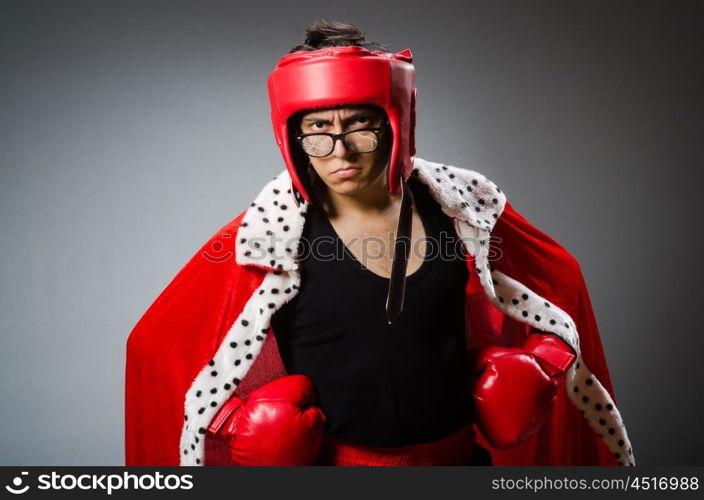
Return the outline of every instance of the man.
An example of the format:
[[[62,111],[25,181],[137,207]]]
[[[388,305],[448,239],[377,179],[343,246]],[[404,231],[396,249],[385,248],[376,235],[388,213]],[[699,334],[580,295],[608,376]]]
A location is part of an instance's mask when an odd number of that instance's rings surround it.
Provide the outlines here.
[[[287,168],[264,188],[248,209],[217,233],[180,272],[135,327],[128,340],[126,397],[126,449],[128,465],[293,464],[373,465],[541,465],[634,465],[632,448],[615,403],[596,325],[579,267],[568,253],[514,211],[499,188],[480,173],[414,158],[415,99],[414,72],[410,50],[393,53],[365,40],[354,26],[317,22],[308,29],[306,42],[281,59],[268,81],[274,131]],[[434,257],[428,247],[446,234],[457,253]],[[326,251],[316,243],[331,242]]]

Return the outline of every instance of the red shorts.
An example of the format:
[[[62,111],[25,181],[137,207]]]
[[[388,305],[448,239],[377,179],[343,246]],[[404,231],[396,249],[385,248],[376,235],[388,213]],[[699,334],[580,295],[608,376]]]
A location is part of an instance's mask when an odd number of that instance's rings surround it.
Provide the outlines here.
[[[476,443],[473,428],[470,424],[440,440],[399,447],[376,447],[362,446],[350,441],[342,440],[326,434],[317,465],[354,466],[447,466],[470,465],[492,465],[490,453]]]

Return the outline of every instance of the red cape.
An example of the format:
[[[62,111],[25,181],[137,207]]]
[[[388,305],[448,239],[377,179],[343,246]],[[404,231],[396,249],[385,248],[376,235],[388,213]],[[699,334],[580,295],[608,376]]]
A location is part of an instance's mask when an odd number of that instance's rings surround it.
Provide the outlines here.
[[[179,465],[179,441],[184,419],[184,401],[186,393],[197,375],[210,360],[247,301],[269,271],[263,268],[235,263],[236,233],[244,216],[243,212],[214,235],[188,262],[140,319],[128,338],[126,363],[125,436],[126,465]],[[521,282],[561,308],[572,317],[579,333],[583,359],[613,398],[613,391],[587,289],[578,264],[563,247],[533,226],[507,204],[492,232],[492,245],[501,251],[501,258],[492,263],[498,270]],[[479,442],[491,451],[495,465],[619,465],[611,453],[566,395],[563,381],[551,416],[545,426],[527,441],[510,450],[493,450],[479,434]],[[468,346],[494,344],[521,346],[531,327],[505,315],[490,303],[475,274],[471,271],[466,293]],[[240,397],[262,384],[287,374],[280,358],[273,333],[270,329],[262,349],[236,391]],[[468,267],[473,271],[473,262],[469,258]]]
[[[574,321],[579,333],[582,358],[615,401],[613,390],[597,326],[586,285],[577,261],[558,243],[532,225],[508,203],[492,232],[492,246],[501,256],[491,263],[496,269],[519,281],[569,314]],[[568,398],[565,389],[565,380],[562,376],[556,402],[549,420],[541,430],[519,446],[508,450],[495,450],[480,436],[479,443],[491,450],[494,465],[620,465],[611,452]],[[476,276],[473,272],[467,290],[469,338],[473,338],[481,346],[491,344],[521,346],[532,327],[505,315],[490,303]]]

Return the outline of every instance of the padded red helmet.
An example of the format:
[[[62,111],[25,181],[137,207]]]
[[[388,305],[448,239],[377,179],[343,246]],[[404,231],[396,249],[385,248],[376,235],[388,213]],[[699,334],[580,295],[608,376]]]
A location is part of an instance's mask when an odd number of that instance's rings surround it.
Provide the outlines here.
[[[296,192],[300,194],[306,202],[311,203],[310,194],[306,188],[310,184],[295,164],[307,165],[307,157],[295,141],[296,125],[289,120],[295,115],[303,111],[326,107],[335,107],[347,105],[376,105],[385,111],[391,128],[393,140],[388,171],[388,184],[390,192],[395,194],[399,192],[401,175],[406,179],[410,174],[415,153],[415,69],[412,63],[412,52],[408,49],[396,53],[373,51],[357,46],[326,47],[312,51],[298,51],[283,56],[267,80],[274,134],[292,180],[292,192],[297,204],[300,200]]]

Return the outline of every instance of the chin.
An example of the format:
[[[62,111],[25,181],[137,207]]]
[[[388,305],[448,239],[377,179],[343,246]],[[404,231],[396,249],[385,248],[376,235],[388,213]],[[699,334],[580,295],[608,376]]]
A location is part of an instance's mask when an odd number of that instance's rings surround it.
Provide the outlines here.
[[[327,183],[327,188],[338,194],[343,195],[353,195],[357,193],[363,192],[366,187],[368,183],[355,180],[349,180],[345,181],[332,183]]]

